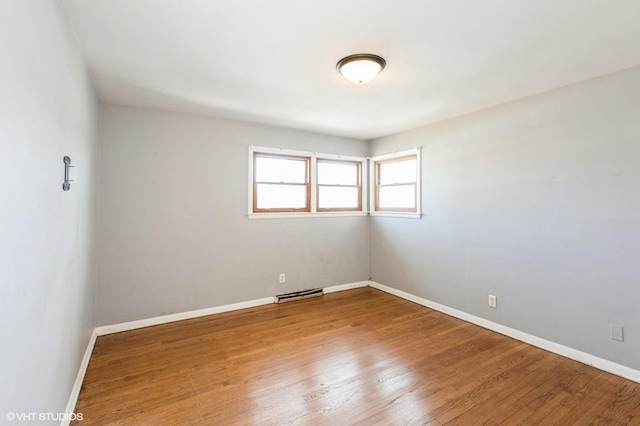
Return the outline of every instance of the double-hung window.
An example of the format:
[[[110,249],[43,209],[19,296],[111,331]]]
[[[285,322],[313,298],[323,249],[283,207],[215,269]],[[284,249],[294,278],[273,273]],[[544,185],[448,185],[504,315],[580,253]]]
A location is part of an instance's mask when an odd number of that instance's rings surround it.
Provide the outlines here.
[[[321,212],[340,211],[362,211],[362,163],[357,161],[334,160],[318,158],[316,162],[317,166],[317,211]]]
[[[420,148],[369,158],[348,156],[252,146],[250,150],[249,183],[249,217],[286,217],[345,215],[385,215],[421,218],[420,185]],[[368,175],[366,166],[368,161]]]
[[[254,152],[253,159],[253,213],[264,212],[310,212],[310,157],[286,155],[280,155],[258,152]]]
[[[420,153],[419,149],[415,149],[392,154],[379,156],[371,158],[371,175],[374,182],[371,186],[372,214],[392,214],[405,215],[409,217],[420,217]]]
[[[366,192],[362,189],[366,183],[366,176],[363,172],[366,168],[366,158],[360,157],[346,156],[270,148],[251,147],[249,215],[251,217],[285,216],[289,214],[297,216],[312,215],[358,214],[365,215],[367,211]]]

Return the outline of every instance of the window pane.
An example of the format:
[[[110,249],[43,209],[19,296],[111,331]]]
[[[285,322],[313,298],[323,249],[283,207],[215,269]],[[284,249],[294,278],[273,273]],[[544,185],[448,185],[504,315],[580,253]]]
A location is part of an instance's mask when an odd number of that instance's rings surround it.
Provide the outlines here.
[[[318,184],[337,185],[358,185],[359,178],[358,173],[358,164],[348,163],[325,162],[319,160],[317,164],[318,170]]]
[[[286,158],[277,158],[263,157],[257,156],[256,161],[255,179],[259,182],[273,182],[278,183],[282,182],[291,183],[306,183],[306,179],[307,161],[302,159]]]
[[[416,209],[415,200],[415,185],[399,185],[401,186],[381,187],[379,188],[378,199],[378,207],[384,209],[394,208],[409,209]]]
[[[416,161],[415,157],[410,159],[387,163],[381,163],[379,167],[379,183],[383,185],[402,183],[416,182]]]
[[[350,187],[326,187],[320,186],[318,189],[318,208],[322,209],[341,208],[359,208],[359,199],[358,188]]]
[[[307,187],[300,185],[284,185],[262,184],[257,184],[257,209],[302,209],[307,207]]]

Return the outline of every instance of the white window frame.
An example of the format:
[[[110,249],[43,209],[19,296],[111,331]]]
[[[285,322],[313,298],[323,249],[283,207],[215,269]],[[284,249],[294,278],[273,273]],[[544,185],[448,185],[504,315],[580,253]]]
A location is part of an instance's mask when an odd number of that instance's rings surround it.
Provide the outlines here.
[[[366,216],[368,213],[367,209],[368,203],[367,197],[368,177],[366,172],[367,168],[367,158],[362,157],[320,153],[269,147],[249,146],[249,153],[248,182],[248,219],[285,218],[320,217],[355,216]],[[253,162],[255,152],[276,155],[285,155],[311,158],[310,169],[310,212],[279,212],[275,213],[261,212],[253,212],[254,170]],[[362,184],[361,199],[362,209],[357,211],[349,211],[317,212],[317,158],[329,160],[341,160],[361,163]]]
[[[371,157],[369,158],[369,171],[371,182],[369,189],[369,193],[370,209],[369,214],[372,216],[382,216],[408,218],[414,218],[418,219],[422,217],[421,200],[421,148],[417,148]],[[375,189],[377,180],[376,172],[376,163],[382,161],[411,156],[416,155],[416,212],[396,211],[375,211],[376,199],[376,193]]]

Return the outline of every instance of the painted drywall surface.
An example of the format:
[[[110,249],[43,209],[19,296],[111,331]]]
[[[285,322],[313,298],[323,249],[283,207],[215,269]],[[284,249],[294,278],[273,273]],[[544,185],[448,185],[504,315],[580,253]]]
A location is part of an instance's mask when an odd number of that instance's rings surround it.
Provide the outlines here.
[[[0,4],[0,168],[0,319],[0,423],[4,422],[8,413],[38,413],[38,417],[22,423],[56,424],[60,421],[40,422],[39,413],[64,413],[70,393],[95,322],[95,289],[96,281],[95,250],[97,191],[97,133],[98,103],[62,3],[57,1],[5,1]],[[65,154],[72,158],[71,190],[65,193],[62,189]]]
[[[99,238],[98,323],[104,325],[241,302],[298,290],[361,281],[369,278],[367,217],[271,219],[247,219],[249,145],[274,147],[351,155],[365,155],[369,149],[366,142],[225,120],[109,105],[101,105],[101,189]],[[286,273],[286,284],[278,284],[279,273]]]
[[[640,67],[621,72],[453,120],[379,139],[372,143],[372,154],[380,154],[423,145],[423,219],[371,218],[371,278],[404,291],[636,369],[640,369],[640,119]],[[610,323],[624,325],[625,343],[610,340]],[[498,310],[487,307],[487,294],[498,295]]]

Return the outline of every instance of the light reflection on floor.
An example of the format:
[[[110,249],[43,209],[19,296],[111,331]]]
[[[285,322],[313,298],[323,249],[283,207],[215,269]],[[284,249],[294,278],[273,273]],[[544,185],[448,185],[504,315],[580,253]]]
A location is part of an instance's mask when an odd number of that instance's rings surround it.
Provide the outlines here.
[[[252,418],[258,424],[286,424],[291,423],[310,424],[326,424],[348,419],[348,425],[366,420],[374,411],[380,411],[378,421],[383,421],[387,415],[396,424],[403,419],[409,421],[428,417],[430,410],[442,404],[438,400],[422,394],[419,381],[425,379],[416,376],[402,357],[401,352],[383,343],[372,344],[367,340],[366,351],[356,345],[338,342],[330,342],[307,357],[308,361],[302,368],[288,368],[284,363],[278,374],[250,383],[247,391],[252,401]],[[277,411],[281,413],[283,404],[287,406],[288,418],[271,418],[267,413]],[[372,404],[386,401],[376,410],[372,410]],[[274,353],[273,362],[277,362],[278,357]]]

